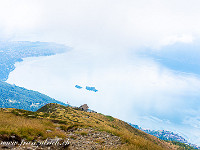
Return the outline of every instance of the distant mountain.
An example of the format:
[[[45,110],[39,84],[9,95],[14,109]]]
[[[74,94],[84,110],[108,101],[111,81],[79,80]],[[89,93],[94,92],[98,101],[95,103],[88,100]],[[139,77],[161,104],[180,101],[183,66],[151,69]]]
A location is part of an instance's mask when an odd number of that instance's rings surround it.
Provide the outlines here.
[[[176,141],[183,143],[188,143],[187,140],[177,134],[170,131],[160,130],[151,130],[147,129],[149,130],[142,130],[147,133],[155,136],[163,140]]]
[[[14,63],[22,61],[22,58],[31,57],[41,56],[45,56],[54,55],[58,53],[62,53],[69,49],[69,47],[67,47],[64,45],[52,43],[44,42],[31,42],[27,41],[13,42],[1,42],[0,40],[0,80],[4,81],[7,80],[9,73],[15,69]]]
[[[137,129],[144,131],[144,132],[157,137],[162,140],[171,141],[173,141],[183,143],[190,146],[194,147],[196,149],[200,149],[200,147],[197,146],[197,145],[189,143],[188,141],[181,136],[177,134],[170,131],[160,130],[154,130],[144,129],[140,127],[137,125],[136,125],[129,123],[131,126]]]
[[[11,85],[5,82],[1,81],[0,82],[0,107],[3,108],[15,108],[27,110],[31,111],[35,111],[39,108],[43,106],[48,103],[56,103],[61,104],[66,106],[68,105],[64,103],[56,100],[48,96],[35,91],[24,89],[26,88],[15,86],[16,85]]]
[[[1,42],[0,40],[0,107],[7,108],[15,108],[27,110],[34,111],[48,103],[56,103],[64,105],[66,105],[66,104],[58,101],[38,92],[30,90],[3,82],[5,80],[7,80],[9,73],[15,69],[14,63],[22,61],[22,58],[30,57],[45,56],[54,55],[58,53],[62,53],[70,49],[64,45],[52,43],[42,42],[31,42],[27,41],[9,42]]]

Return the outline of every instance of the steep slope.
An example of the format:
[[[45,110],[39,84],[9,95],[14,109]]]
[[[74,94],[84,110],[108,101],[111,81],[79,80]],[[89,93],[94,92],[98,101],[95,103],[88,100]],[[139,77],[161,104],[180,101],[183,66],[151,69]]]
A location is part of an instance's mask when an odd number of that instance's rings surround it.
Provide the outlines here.
[[[7,82],[0,81],[0,107],[3,108],[15,108],[27,110],[34,111],[48,103],[56,103],[64,105],[66,105],[67,104],[58,101],[45,95],[35,91],[25,89],[25,88],[20,87],[6,83]]]
[[[111,116],[106,116],[102,114],[97,113],[93,113],[82,111],[77,108],[51,103],[44,106],[35,112],[28,111],[24,110],[11,108],[5,109],[0,109],[0,141],[6,137],[8,142],[13,136],[17,138],[19,142],[23,138],[27,141],[41,141],[47,138],[55,139],[55,137],[65,139],[67,139],[69,146],[68,148],[75,149],[114,149],[147,150],[145,149],[154,150],[177,149],[181,147],[179,147],[161,140],[151,135],[149,135],[139,130],[134,128],[125,122]]]
[[[113,135],[117,136],[121,139],[123,144],[119,147],[122,149],[173,149],[176,147],[170,146],[170,144],[163,141],[153,136],[147,134],[141,131],[134,128],[125,122],[118,119],[114,118],[111,116],[106,116],[102,114],[96,113],[91,113],[79,110],[78,108],[66,107],[61,105],[55,104],[48,104],[37,110],[38,114],[42,115],[46,114],[46,118],[53,120],[55,122],[60,123],[62,124],[62,128],[66,131],[70,130],[74,130],[78,128],[91,128],[98,131],[104,131]]]

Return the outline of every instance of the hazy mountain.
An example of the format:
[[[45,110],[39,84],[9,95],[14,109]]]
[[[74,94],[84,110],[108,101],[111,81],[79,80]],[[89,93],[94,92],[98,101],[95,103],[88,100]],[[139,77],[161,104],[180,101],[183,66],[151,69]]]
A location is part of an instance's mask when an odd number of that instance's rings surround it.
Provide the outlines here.
[[[144,132],[157,137],[162,140],[171,141],[183,143],[190,146],[194,147],[196,149],[200,149],[200,147],[197,146],[197,145],[189,143],[188,141],[181,136],[175,133],[170,131],[160,130],[156,130],[144,129],[140,127],[137,125],[136,125],[129,123],[131,126],[142,131],[144,131]]]
[[[70,48],[64,45],[52,43],[42,42],[33,42],[25,41],[22,41],[18,42],[0,42],[0,80],[7,80],[9,73],[15,69],[14,63],[22,61],[22,58],[31,57],[41,56],[45,56],[54,55],[55,54],[64,52]]]

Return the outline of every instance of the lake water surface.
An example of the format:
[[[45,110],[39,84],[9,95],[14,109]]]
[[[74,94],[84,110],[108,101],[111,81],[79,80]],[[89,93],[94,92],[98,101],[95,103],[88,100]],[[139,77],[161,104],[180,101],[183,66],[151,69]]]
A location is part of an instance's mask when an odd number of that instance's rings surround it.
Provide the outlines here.
[[[30,89],[38,91],[63,102],[68,102],[72,105],[77,106],[84,104],[88,104],[89,108],[101,113],[111,115],[118,118],[141,126],[145,128],[170,130],[179,132],[191,142],[195,143],[200,145],[200,139],[199,135],[200,131],[200,127],[198,123],[198,112],[200,111],[197,107],[200,102],[197,101],[200,96],[198,92],[200,88],[199,80],[193,77],[176,74],[158,63],[150,59],[140,59],[136,56],[130,56],[125,54],[99,53],[94,53],[77,50],[73,50],[63,54],[58,54],[53,56],[43,57],[25,58],[23,62],[16,63],[16,69],[12,72],[10,74],[7,82]],[[87,86],[95,87],[98,91],[98,92],[89,91],[84,88]],[[76,85],[83,87],[82,89],[75,88]]]

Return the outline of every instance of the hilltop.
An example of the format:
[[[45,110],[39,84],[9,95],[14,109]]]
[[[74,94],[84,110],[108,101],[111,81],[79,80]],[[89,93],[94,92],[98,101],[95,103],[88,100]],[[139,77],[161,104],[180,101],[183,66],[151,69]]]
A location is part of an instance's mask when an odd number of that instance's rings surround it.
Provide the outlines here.
[[[111,116],[107,116],[99,113],[94,113],[83,111],[78,108],[74,107],[65,106],[53,103],[51,103],[42,107],[35,112],[18,109],[10,108],[4,109],[0,109],[0,134],[8,137],[13,135],[19,139],[23,139],[23,138],[27,141],[39,141],[44,140],[48,138],[52,140],[58,139],[62,139],[69,144],[64,148],[79,149],[132,149],[140,150],[151,149],[161,150],[170,149],[177,149],[182,147],[177,146],[172,143],[168,143],[144,132],[134,128],[127,123]]]

